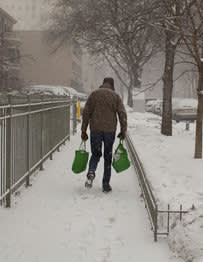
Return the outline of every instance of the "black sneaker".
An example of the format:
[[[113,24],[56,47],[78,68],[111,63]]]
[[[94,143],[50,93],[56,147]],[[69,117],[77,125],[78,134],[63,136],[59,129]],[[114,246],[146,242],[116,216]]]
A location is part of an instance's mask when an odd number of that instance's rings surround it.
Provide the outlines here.
[[[112,187],[108,184],[103,184],[103,192],[107,193],[111,191],[112,191]]]
[[[94,177],[95,179],[95,174],[93,172],[89,172],[87,175],[87,179],[85,183],[85,187],[87,188],[91,188],[93,183]]]

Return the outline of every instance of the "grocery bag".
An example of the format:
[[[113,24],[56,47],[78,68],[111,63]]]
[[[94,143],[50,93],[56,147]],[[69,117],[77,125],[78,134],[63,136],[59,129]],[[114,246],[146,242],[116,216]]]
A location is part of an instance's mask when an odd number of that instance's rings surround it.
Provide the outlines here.
[[[76,150],[75,152],[75,156],[72,166],[72,171],[77,174],[82,172],[85,171],[87,166],[89,154],[86,150],[86,142],[84,141],[82,141],[80,145],[79,150]]]
[[[121,172],[129,168],[130,166],[130,162],[128,158],[128,154],[126,149],[125,149],[123,145],[123,141],[124,140],[120,139],[120,142],[118,146],[115,151],[114,155],[113,156],[113,160],[112,164],[114,168],[117,173]]]

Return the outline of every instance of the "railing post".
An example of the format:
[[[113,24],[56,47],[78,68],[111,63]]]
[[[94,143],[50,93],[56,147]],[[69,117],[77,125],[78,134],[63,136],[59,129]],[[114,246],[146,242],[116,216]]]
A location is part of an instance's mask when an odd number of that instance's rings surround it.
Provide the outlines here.
[[[73,105],[73,135],[77,133],[77,101],[75,97],[74,96]]]
[[[43,157],[43,150],[44,152],[43,147],[44,140],[43,142],[44,138],[44,124],[43,111],[41,111],[40,114],[40,119],[41,119],[40,123],[41,127],[40,125],[41,133],[41,137],[40,141],[41,139],[40,143],[41,141],[40,150],[40,157],[42,161]],[[44,102],[43,95],[40,100],[41,100],[41,110],[43,110],[43,100]],[[43,169],[43,162],[41,162],[40,167],[41,172]]]
[[[31,166],[30,161],[30,130],[31,132],[30,123],[31,125],[30,117],[31,107],[30,102],[31,104],[30,96],[28,96],[27,100],[28,104],[28,108],[27,123],[27,160],[26,158],[27,164],[27,170],[28,174],[26,178],[26,187],[31,186],[30,181],[30,164]]]
[[[50,135],[49,133],[50,137],[50,148],[52,148],[53,144],[53,134],[52,136],[53,130],[54,121],[53,114],[53,110],[51,110],[50,113],[50,120],[49,118],[50,126]],[[50,160],[53,160],[53,153],[51,153],[50,156]],[[54,98],[52,96],[52,102]]]
[[[190,127],[190,122],[188,121],[186,121],[186,126],[185,130],[188,131],[189,131]]]
[[[67,114],[68,118],[67,119],[67,131],[68,139],[70,142],[70,133],[71,119],[71,106],[72,100],[70,96],[69,97],[68,101]]]
[[[168,213],[167,218],[167,232],[169,235],[170,225],[170,206],[168,203],[168,210],[167,215]]]
[[[157,242],[157,237],[158,223],[158,205],[155,205],[154,214],[154,241]]]
[[[3,159],[4,155],[3,147],[4,149],[4,134],[3,129],[4,131],[3,125],[4,127],[4,121],[6,120],[1,120],[0,126],[1,134],[0,142],[1,142],[0,148],[1,152],[1,157],[0,161],[1,165],[0,172],[1,172],[0,176],[1,180],[0,181],[1,185],[0,192],[0,196],[2,196],[3,190],[3,179],[4,173],[3,171],[4,163]],[[2,199],[0,202],[0,205],[2,205]],[[2,111],[0,115],[3,116],[3,115]],[[3,112],[3,109],[2,110]]]
[[[180,222],[182,219],[182,203],[180,206]]]
[[[11,195],[12,171],[13,154],[12,149],[13,149],[12,144],[12,105],[11,97],[9,94],[8,98],[8,102],[10,106],[7,111],[7,115],[11,116],[6,120],[7,125],[6,123],[6,191],[8,191],[8,193],[6,196],[6,207],[11,207]]]

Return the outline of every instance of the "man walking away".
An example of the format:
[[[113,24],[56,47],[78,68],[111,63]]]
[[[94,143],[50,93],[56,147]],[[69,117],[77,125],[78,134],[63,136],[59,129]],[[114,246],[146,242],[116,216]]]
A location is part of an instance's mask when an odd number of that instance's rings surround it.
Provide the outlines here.
[[[114,90],[114,82],[113,78],[105,78],[101,87],[91,93],[85,105],[83,112],[83,116],[81,130],[82,131],[81,136],[82,140],[87,140],[88,136],[86,132],[89,123],[90,125],[90,134],[91,152],[92,154],[89,163],[89,167],[87,175],[87,180],[84,186],[91,188],[94,179],[97,166],[101,156],[102,156],[102,142],[104,145],[104,171],[102,184],[103,186],[103,192],[108,192],[112,190],[110,183],[111,175],[112,153],[113,145],[115,140],[115,136],[117,125],[117,115],[120,123],[120,132],[117,137],[124,139],[126,134],[127,128],[127,116],[125,108],[120,97]]]

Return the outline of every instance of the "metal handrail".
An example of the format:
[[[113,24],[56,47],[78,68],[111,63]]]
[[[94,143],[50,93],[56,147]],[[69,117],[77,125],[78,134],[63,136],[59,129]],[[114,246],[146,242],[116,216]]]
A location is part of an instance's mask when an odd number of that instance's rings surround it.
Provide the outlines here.
[[[70,105],[69,103],[65,105],[57,106],[49,108],[42,109],[30,111],[31,112],[22,113],[12,114],[12,116],[11,115],[5,116],[0,117],[0,120],[8,119],[12,117],[13,118],[18,117],[30,115],[43,112],[56,109],[68,107]],[[15,108],[11,106],[10,108]],[[42,103],[41,105],[43,105]]]
[[[59,151],[59,147],[66,142],[65,141],[70,139],[71,129],[71,121],[73,121],[73,133],[77,132],[77,115],[75,111],[77,104],[75,97],[65,99],[61,97],[39,96],[25,97],[27,96],[20,96],[16,97],[12,96],[4,97],[0,98],[0,106],[1,114],[0,118],[1,122],[0,129],[1,140],[0,147],[0,156],[1,154],[0,165],[1,170],[0,177],[0,201],[2,205],[4,202],[7,207],[11,207],[11,195],[25,182],[28,187],[30,184],[30,176],[37,168],[43,169],[43,164],[48,157],[52,160],[52,156],[55,151]]]
[[[157,206],[155,198],[153,194],[150,186],[146,176],[145,171],[136,151],[134,147],[131,139],[129,135],[129,133],[126,137],[126,140],[127,144],[133,164],[137,172],[136,173],[138,176],[139,184],[141,188],[144,201],[145,201],[145,206],[147,210],[150,222],[154,232],[154,240],[157,241]]]
[[[32,106],[44,105],[49,104],[63,103],[67,103],[68,100],[63,100],[65,101],[50,101],[44,102],[46,101],[42,102],[30,103],[25,103],[13,105],[6,105],[0,106],[0,109],[10,108],[10,107],[14,108],[18,108]]]
[[[139,158],[129,134],[127,134],[126,138],[126,142],[131,158],[134,168],[135,168],[139,183],[140,186],[147,211],[154,235],[154,241],[157,241],[157,236],[160,235],[168,235],[170,230],[170,215],[173,214],[179,214],[180,221],[181,219],[182,221],[182,214],[185,214],[189,212],[187,211],[182,210],[182,205],[180,205],[180,210],[170,210],[170,206],[168,204],[168,210],[159,210],[156,198],[155,198],[152,190],[142,163]],[[158,232],[159,224],[158,218],[159,214],[167,214],[167,228],[166,232]]]

